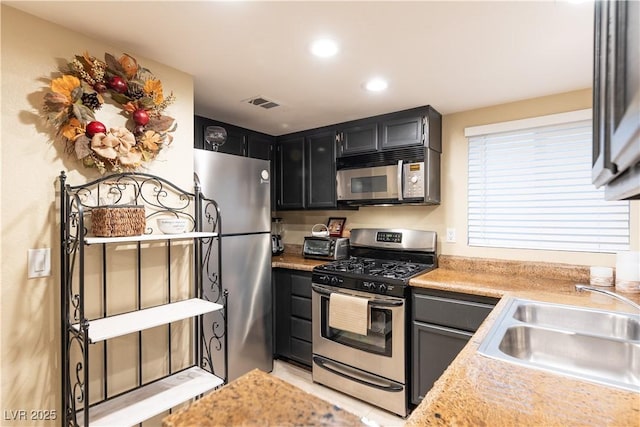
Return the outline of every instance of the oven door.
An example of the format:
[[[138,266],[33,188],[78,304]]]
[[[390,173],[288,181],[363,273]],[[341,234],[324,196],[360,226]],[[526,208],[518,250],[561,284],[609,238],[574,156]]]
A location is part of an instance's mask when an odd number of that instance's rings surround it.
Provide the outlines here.
[[[373,374],[405,384],[405,299],[349,290],[321,285],[314,283],[312,287],[312,310],[313,354],[328,358]],[[360,297],[369,298],[370,324],[366,335],[362,335],[329,327],[330,294],[336,292]]]

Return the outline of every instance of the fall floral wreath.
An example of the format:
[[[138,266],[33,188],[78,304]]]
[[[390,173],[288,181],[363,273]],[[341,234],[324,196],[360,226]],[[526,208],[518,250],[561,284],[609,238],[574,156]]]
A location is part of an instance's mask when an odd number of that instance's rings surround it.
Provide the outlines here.
[[[63,141],[68,152],[75,155],[86,167],[95,167],[103,174],[108,171],[119,172],[136,169],[144,163],[153,160],[162,149],[173,141],[170,133],[176,130],[175,119],[162,114],[166,107],[175,101],[174,94],[164,97],[162,83],[147,69],[140,66],[132,56],[125,54],[118,59],[105,52],[105,61],[100,60],[86,53],[77,56],[68,64],[61,77],[53,79],[50,86],[51,92],[45,93],[43,111],[47,121],[57,129],[56,138]],[[96,120],[95,114],[108,99],[123,108],[121,114],[128,119],[123,126],[107,128],[102,122]]]

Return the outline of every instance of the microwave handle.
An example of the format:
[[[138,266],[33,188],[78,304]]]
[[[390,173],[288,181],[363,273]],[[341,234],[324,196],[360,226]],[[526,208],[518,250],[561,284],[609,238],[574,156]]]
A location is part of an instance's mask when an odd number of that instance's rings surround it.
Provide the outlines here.
[[[397,177],[398,195],[398,199],[399,201],[403,201],[403,160],[398,160],[397,169]]]

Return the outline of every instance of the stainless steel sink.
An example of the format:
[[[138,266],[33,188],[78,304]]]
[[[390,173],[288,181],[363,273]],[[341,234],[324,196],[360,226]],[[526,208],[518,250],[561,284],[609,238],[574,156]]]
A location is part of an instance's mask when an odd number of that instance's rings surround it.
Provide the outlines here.
[[[540,326],[548,327],[601,336],[631,340],[640,340],[640,320],[621,313],[587,309],[576,307],[534,302],[524,302],[518,305],[514,313],[514,318],[525,323]]]
[[[640,392],[640,315],[629,314],[518,299],[512,299],[502,312],[481,344],[478,351],[483,355],[532,368],[544,370],[606,385]]]

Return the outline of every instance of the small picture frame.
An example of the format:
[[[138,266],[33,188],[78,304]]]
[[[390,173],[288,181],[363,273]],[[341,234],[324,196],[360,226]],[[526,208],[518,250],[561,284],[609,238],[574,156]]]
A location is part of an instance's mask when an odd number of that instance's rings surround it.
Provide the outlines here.
[[[341,237],[343,232],[344,225],[346,221],[346,217],[330,217],[328,220],[327,226],[329,233],[330,237]]]

